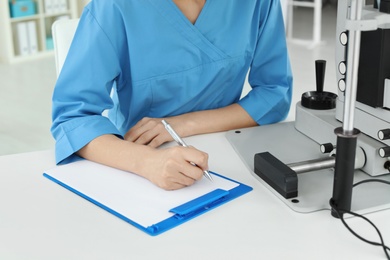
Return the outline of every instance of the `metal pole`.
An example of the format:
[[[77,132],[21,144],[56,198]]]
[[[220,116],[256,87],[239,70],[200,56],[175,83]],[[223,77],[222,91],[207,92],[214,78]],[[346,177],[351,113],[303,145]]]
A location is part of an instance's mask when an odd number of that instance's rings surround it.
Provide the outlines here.
[[[295,172],[298,174],[317,170],[333,168],[335,165],[335,158],[333,157],[327,157],[325,158],[317,159],[306,161],[296,163],[292,163],[287,165],[289,167]]]
[[[353,129],[354,119],[354,113],[356,100],[357,90],[358,70],[360,53],[360,49],[361,31],[350,30],[348,38],[348,51],[346,80],[346,84],[343,121],[343,129],[345,133],[352,133]],[[353,21],[360,20],[362,15],[363,0],[352,0],[350,10],[350,15],[349,20]]]
[[[360,48],[361,31],[350,28],[348,37],[346,87],[344,103],[343,126],[334,130],[337,137],[336,159],[334,179],[333,194],[330,202],[332,206],[332,216],[340,218],[339,211],[341,215],[345,212],[350,211],[351,207],[354,172],[357,137],[360,132],[353,127],[357,88],[358,72]],[[361,19],[363,4],[363,0],[352,0],[351,3],[349,15],[349,20],[353,22]]]

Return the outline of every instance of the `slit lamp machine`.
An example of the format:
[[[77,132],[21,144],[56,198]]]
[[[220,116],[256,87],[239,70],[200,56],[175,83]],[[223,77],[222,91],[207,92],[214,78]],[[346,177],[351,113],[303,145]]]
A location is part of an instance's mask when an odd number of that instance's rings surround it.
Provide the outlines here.
[[[307,213],[325,209],[329,209],[334,217],[339,217],[335,209],[358,212],[362,214],[390,208],[390,190],[388,185],[382,185],[381,180],[390,181],[390,13],[390,1],[376,1],[368,6],[364,0],[338,0],[336,38],[336,73],[338,88],[337,94],[324,91],[324,77],[326,61],[320,60],[315,61],[316,81],[316,90],[303,93],[300,101],[296,105],[296,121],[227,132],[227,138],[258,180],[264,183],[270,190],[296,212]],[[356,186],[357,182],[365,184]]]

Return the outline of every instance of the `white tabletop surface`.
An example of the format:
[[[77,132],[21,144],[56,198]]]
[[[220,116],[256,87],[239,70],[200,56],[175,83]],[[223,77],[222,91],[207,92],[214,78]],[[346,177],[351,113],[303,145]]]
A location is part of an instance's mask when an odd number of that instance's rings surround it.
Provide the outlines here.
[[[209,153],[210,158],[209,165],[212,170],[253,187],[253,191],[156,237],[149,236],[131,225],[43,177],[42,172],[55,166],[53,151],[40,151],[29,153],[0,156],[0,259],[355,259],[385,259],[382,249],[364,243],[351,235],[338,219],[331,217],[330,212],[326,210],[308,214],[296,213],[289,208],[266,188],[263,183],[257,180],[235,152],[227,140],[224,133],[218,133],[187,138],[188,143]],[[385,240],[390,241],[390,209],[367,215],[381,230]],[[372,240],[378,241],[376,234],[369,225],[355,217],[347,221],[360,234]]]

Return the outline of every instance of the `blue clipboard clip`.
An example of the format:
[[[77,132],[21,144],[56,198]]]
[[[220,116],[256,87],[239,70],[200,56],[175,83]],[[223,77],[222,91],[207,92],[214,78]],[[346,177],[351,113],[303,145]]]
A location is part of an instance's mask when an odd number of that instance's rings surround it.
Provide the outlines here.
[[[179,219],[181,219],[189,217],[192,215],[210,208],[215,204],[218,204],[222,202],[229,193],[228,191],[220,189],[216,189],[216,190],[197,198],[182,205],[174,208],[170,210],[170,212],[175,213],[175,217]]]
[[[170,212],[175,213],[175,215],[171,217],[160,222],[150,226],[142,230],[150,235],[155,236],[160,234],[168,230],[192,219],[215,208],[251,191],[253,188],[215,173],[212,173],[239,184],[240,185],[230,190],[217,189],[211,192],[186,203],[170,210]]]

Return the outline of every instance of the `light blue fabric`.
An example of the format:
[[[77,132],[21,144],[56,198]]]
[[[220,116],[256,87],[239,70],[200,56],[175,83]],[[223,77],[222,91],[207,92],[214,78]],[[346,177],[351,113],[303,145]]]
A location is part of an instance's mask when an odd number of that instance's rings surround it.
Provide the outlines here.
[[[75,158],[74,153],[98,136],[105,134],[114,134],[122,137],[132,126],[145,116],[158,118],[177,115],[189,112],[223,107],[238,102],[258,124],[270,124],[284,119],[290,109],[292,86],[292,77],[286,45],[284,28],[281,10],[278,0],[208,0],[194,25],[185,17],[171,0],[93,0],[84,10],[76,33],[53,94],[53,118],[52,133],[56,141],[56,163],[71,161]],[[247,73],[250,68],[249,82],[253,88],[245,98],[239,100]],[[100,114],[108,108],[109,119]]]

